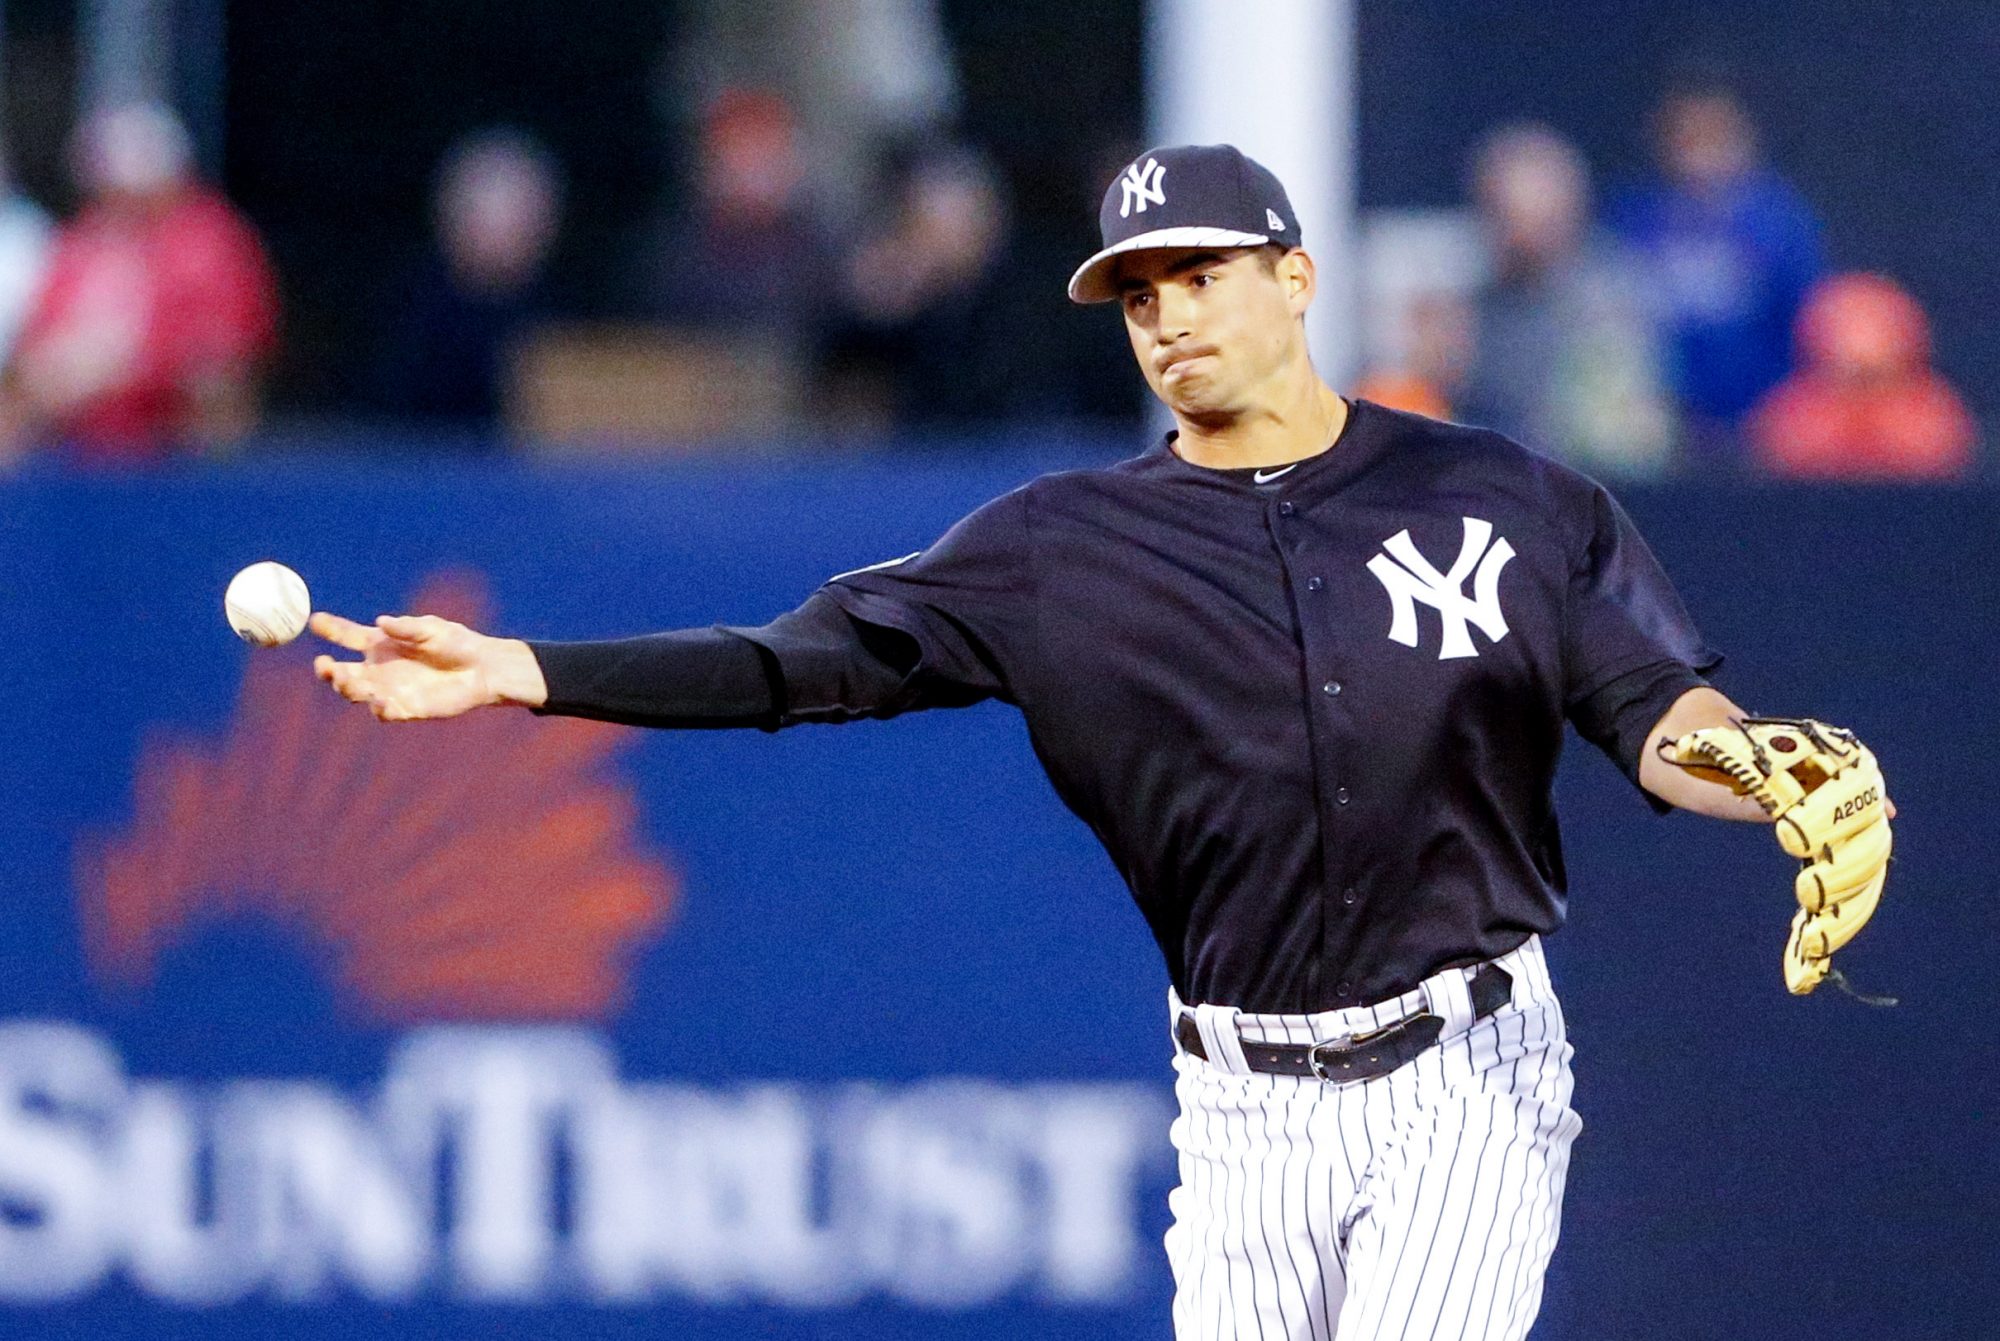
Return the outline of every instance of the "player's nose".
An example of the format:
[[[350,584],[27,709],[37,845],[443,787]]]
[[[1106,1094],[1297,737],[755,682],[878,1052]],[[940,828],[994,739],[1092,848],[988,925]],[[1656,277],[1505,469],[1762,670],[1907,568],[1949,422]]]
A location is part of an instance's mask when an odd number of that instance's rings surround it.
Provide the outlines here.
[[[1163,344],[1175,341],[1191,341],[1193,337],[1193,304],[1191,296],[1179,290],[1179,285],[1162,285],[1156,299],[1159,340]]]

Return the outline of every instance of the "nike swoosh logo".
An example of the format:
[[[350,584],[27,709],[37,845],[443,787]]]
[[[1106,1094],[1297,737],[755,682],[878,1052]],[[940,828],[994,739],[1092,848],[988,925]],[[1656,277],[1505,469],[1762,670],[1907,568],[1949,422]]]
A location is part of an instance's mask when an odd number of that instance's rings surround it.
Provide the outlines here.
[[[1296,468],[1299,463],[1295,462],[1275,470],[1267,471],[1260,469],[1253,474],[1253,481],[1258,484],[1266,483],[1278,478]]]

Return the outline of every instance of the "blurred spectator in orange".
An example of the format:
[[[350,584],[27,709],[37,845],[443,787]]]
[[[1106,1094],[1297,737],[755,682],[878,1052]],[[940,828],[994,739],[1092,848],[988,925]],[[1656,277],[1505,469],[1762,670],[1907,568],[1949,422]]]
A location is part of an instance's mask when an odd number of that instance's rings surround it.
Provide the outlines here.
[[[698,133],[694,210],[681,221],[651,229],[635,274],[638,314],[679,327],[704,328],[807,344],[818,328],[833,280],[832,250],[806,196],[804,168],[793,111],[777,94],[734,88],[719,95],[706,107]]]
[[[1892,280],[1875,274],[1846,274],[1828,280],[1812,291],[1797,327],[1801,369],[1766,398],[1749,422],[1749,434],[1758,462],[1774,473],[1800,477],[1866,479],[1954,477],[1971,468],[1975,426],[1958,394],[1930,365],[1928,320],[1916,300]]]
[[[1661,302],[1670,344],[1670,374],[1691,451],[1715,457],[1734,453],[1737,422],[1791,370],[1791,331],[1805,295],[1824,270],[1818,222],[1796,191],[1762,163],[1755,130],[1735,93],[1718,85],[1699,83],[1669,93],[1657,113],[1657,150],[1664,177],[1621,201],[1609,216],[1613,226],[1646,260]]]
[[[1473,187],[1490,254],[1490,277],[1474,298],[1475,327],[1471,368],[1457,405],[1462,419],[1490,427],[1586,470],[1624,479],[1661,473],[1669,462],[1674,441],[1651,314],[1640,297],[1643,288],[1635,261],[1613,239],[1592,226],[1589,171],[1575,146],[1546,126],[1526,123],[1501,128],[1485,138],[1474,159]]]
[[[62,438],[84,460],[140,460],[226,443],[247,433],[256,419],[258,374],[275,346],[277,295],[274,275],[254,228],[221,194],[194,179],[188,135],[174,113],[158,105],[136,104],[95,113],[79,128],[74,165],[87,202],[78,217],[59,230],[46,279],[15,348],[10,371],[10,416],[16,439]]]
[[[1454,293],[1441,291],[1416,295],[1406,311],[1405,352],[1401,365],[1372,370],[1362,377],[1355,389],[1355,396],[1384,406],[1437,419],[1449,419],[1455,415],[1454,398],[1463,392],[1474,353],[1474,316],[1464,301]]]
[[[54,229],[46,212],[18,190],[4,161],[0,159],[0,368],[5,366],[46,276]]]
[[[448,151],[438,171],[433,209],[437,251],[402,290],[404,305],[395,313],[372,383],[371,401],[382,412],[477,433],[489,432],[500,418],[511,350],[547,313],[542,278],[558,232],[561,192],[558,168],[549,153],[534,139],[513,130],[491,129],[463,138]]]
[[[1386,407],[1435,419],[1450,419],[1452,407],[1435,384],[1412,373],[1399,371],[1375,370],[1364,375],[1354,387],[1354,396]]]
[[[982,154],[959,145],[929,145],[916,150],[900,169],[888,214],[847,260],[840,288],[845,311],[828,353],[835,375],[874,381],[895,426],[966,424],[995,419],[1022,408],[1035,393],[1023,374],[1024,318],[998,272],[1008,235],[1008,204],[996,170]]]

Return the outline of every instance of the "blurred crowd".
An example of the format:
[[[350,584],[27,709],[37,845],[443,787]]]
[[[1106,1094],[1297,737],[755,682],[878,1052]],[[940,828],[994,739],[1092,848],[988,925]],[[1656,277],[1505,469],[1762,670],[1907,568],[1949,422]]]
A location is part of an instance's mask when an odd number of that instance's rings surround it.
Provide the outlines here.
[[[1696,84],[1675,89],[1659,104],[1653,129],[1656,174],[1598,202],[1583,154],[1546,124],[1521,123],[1494,129],[1473,154],[1469,185],[1479,225],[1483,278],[1468,293],[1444,287],[1415,295],[1407,306],[1402,357],[1366,375],[1360,393],[1425,413],[1488,425],[1608,479],[1729,470],[1818,478],[1951,478],[1973,469],[1975,425],[1958,393],[1931,367],[1928,322],[1918,302],[1889,276],[1831,270],[1813,209],[1761,154],[1757,132],[1738,97],[1726,87]]]
[[[768,426],[741,406],[855,434],[1088,414],[1022,372],[1039,319],[1016,298],[1025,284],[1056,285],[1013,249],[1008,184],[987,156],[963,139],[926,132],[888,141],[866,173],[861,206],[839,220],[816,207],[795,108],[769,88],[725,86],[698,109],[688,191],[645,222],[617,266],[619,301],[583,328],[554,296],[550,271],[564,225],[564,167],[544,145],[519,129],[480,129],[452,146],[435,169],[428,256],[390,288],[347,396],[351,414],[485,443],[621,429],[670,438]],[[1494,129],[1472,154],[1468,186],[1482,257],[1478,282],[1411,295],[1396,354],[1366,371],[1359,394],[1424,413],[1492,426],[1607,479],[1728,471],[1852,479],[1962,477],[1974,468],[1975,424],[1956,391],[1932,368],[1925,311],[1892,277],[1831,269],[1812,207],[1763,156],[1749,115],[1727,88],[1691,85],[1671,92],[1656,112],[1654,176],[1599,198],[1583,154],[1551,126],[1523,123]],[[54,444],[86,461],[129,461],[228,448],[259,423],[260,385],[279,346],[279,283],[258,231],[195,167],[187,132],[168,108],[137,104],[86,117],[71,153],[81,208],[60,224],[10,188],[0,207],[0,461]]]
[[[536,137],[508,127],[478,130],[453,145],[435,170],[427,254],[406,273],[390,276],[342,396],[355,420],[408,425],[441,440],[502,445],[520,428],[561,434],[623,428],[660,437],[782,424],[793,415],[851,433],[987,423],[1034,407],[1014,373],[1022,329],[991,318],[1009,225],[1006,190],[992,162],[956,139],[915,136],[884,148],[870,205],[842,230],[813,208],[794,111],[772,91],[727,87],[700,110],[686,203],[656,211],[615,259],[617,298],[579,312],[558,298],[550,276],[565,209],[563,167]],[[259,388],[278,353],[279,283],[255,226],[195,170],[187,131],[167,107],[140,104],[89,117],[76,133],[71,164],[82,206],[60,225],[11,187],[0,205],[0,458],[57,450],[89,463],[225,452],[259,424]],[[703,411],[753,398],[788,413],[732,420]],[[754,392],[718,385],[735,368],[760,373]],[[591,386],[627,399],[607,413]]]

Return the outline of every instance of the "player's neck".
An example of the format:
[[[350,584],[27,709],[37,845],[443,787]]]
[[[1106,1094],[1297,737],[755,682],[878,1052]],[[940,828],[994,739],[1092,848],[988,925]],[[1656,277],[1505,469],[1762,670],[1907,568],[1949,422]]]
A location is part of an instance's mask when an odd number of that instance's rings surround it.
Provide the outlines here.
[[[1225,416],[1191,417],[1175,413],[1178,435],[1173,446],[1179,457],[1193,464],[1219,469],[1279,466],[1312,457],[1328,449],[1341,434],[1349,412],[1346,402],[1311,370],[1308,364],[1305,374],[1267,402]]]

